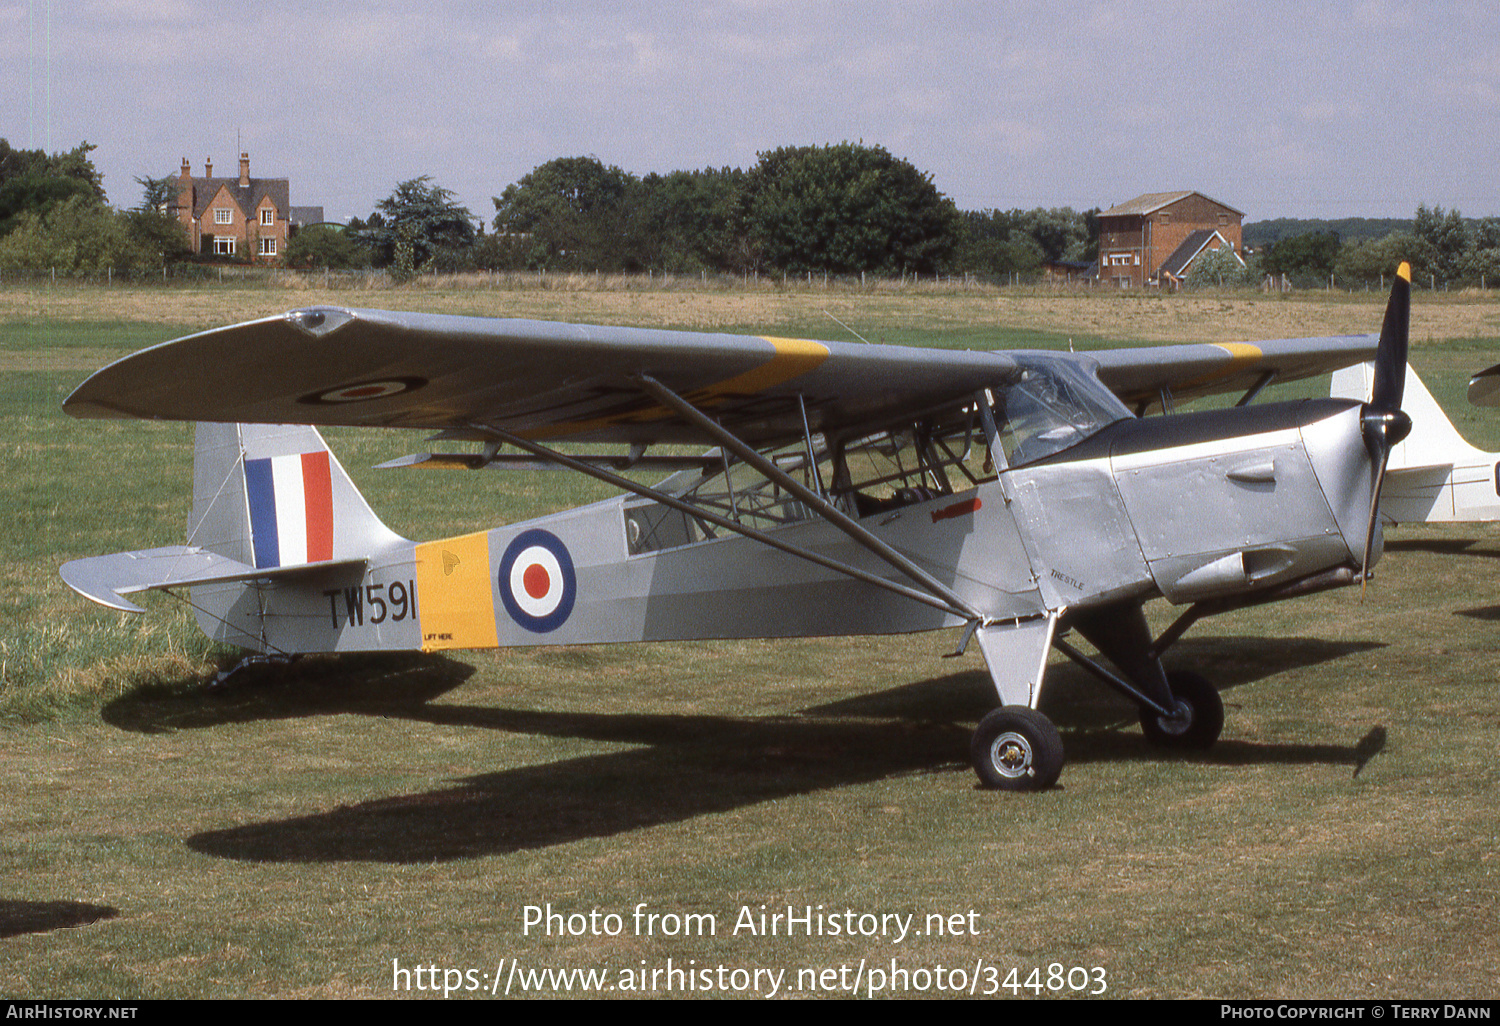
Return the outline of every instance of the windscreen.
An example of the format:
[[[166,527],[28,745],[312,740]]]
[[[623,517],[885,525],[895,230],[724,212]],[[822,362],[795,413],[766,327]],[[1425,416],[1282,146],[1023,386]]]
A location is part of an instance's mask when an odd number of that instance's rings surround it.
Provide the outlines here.
[[[1080,443],[1108,425],[1133,416],[1120,400],[1076,361],[1028,354],[1012,382],[990,389],[995,424],[1009,465],[1013,467],[1047,457]]]

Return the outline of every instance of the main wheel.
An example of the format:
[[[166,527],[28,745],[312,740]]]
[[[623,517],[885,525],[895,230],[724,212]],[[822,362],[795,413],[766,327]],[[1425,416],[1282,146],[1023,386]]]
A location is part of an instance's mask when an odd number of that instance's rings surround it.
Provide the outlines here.
[[[1153,710],[1143,709],[1141,713],[1142,729],[1148,741],[1156,746],[1184,750],[1200,750],[1210,748],[1218,738],[1224,725],[1223,703],[1217,689],[1205,678],[1193,672],[1179,671],[1167,674],[1167,682],[1172,692],[1179,715],[1175,717],[1164,717]]]
[[[1054,725],[1043,715],[1025,706],[1015,705],[995,709],[984,717],[973,736],[971,753],[977,775],[984,786],[1004,790],[1041,790],[1052,786],[1058,778],[1064,761],[1062,741]]]

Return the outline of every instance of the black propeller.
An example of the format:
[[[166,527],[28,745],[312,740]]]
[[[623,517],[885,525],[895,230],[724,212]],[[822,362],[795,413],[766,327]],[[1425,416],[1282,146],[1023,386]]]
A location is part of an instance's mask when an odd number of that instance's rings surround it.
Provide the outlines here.
[[[1392,448],[1408,435],[1412,427],[1411,418],[1400,409],[1408,356],[1411,270],[1408,263],[1403,262],[1398,269],[1384,319],[1374,364],[1371,398],[1361,411],[1362,434],[1374,468],[1369,516],[1361,569],[1361,595],[1368,579],[1374,532],[1378,523],[1380,494]]]

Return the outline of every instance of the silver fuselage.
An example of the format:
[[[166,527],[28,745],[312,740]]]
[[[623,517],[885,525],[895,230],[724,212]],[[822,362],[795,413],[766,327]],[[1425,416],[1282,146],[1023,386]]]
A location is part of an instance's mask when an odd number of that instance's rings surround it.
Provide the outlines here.
[[[1267,589],[1359,562],[1372,471],[1359,429],[1359,404],[1343,400],[1310,401],[1114,422],[1075,445],[1036,462],[1009,468],[975,488],[871,515],[862,521],[874,534],[939,579],[987,618],[999,621],[1160,595],[1177,604]],[[471,648],[687,639],[903,633],[960,625],[962,619],[742,537],[727,535],[632,553],[630,517],[640,500],[623,497],[478,534],[416,545],[402,541],[372,555],[364,571],[330,570],[324,579],[196,586],[193,591],[203,629],[218,640],[262,650],[309,651]],[[533,617],[505,598],[520,587],[513,553],[527,531],[554,540],[569,559],[566,612]],[[776,534],[795,545],[894,580],[892,568],[824,520],[814,518],[780,527]]]

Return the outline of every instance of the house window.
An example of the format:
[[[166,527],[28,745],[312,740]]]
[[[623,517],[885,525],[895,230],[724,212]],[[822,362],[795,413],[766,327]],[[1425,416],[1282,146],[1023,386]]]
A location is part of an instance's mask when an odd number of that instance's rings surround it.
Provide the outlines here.
[[[1131,254],[1127,253],[1115,253],[1110,255],[1109,261],[1111,266],[1127,266],[1130,264]]]
[[[273,237],[262,237],[259,241],[259,252],[261,256],[275,256],[277,253],[277,239]]]
[[[275,220],[275,210],[269,208],[260,210],[260,224],[264,226],[274,226]]]
[[[232,236],[218,236],[214,238],[214,251],[216,255],[222,255],[233,256],[236,252],[236,238]]]
[[[232,224],[232,211],[226,208],[216,208],[214,211],[214,223],[220,225],[225,225]]]

